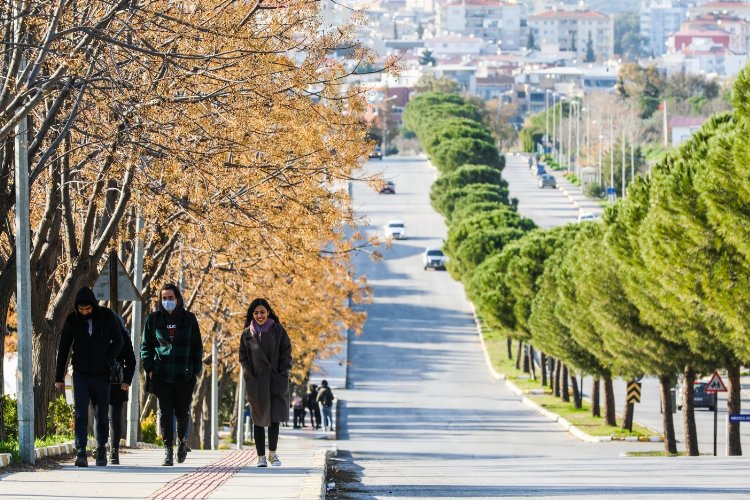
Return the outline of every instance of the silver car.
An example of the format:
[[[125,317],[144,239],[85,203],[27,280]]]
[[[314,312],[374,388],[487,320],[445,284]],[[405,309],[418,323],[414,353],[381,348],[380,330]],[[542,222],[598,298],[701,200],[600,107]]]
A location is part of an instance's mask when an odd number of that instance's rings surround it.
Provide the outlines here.
[[[446,270],[445,264],[446,265],[447,258],[444,254],[440,248],[427,248],[423,254],[423,266],[425,271],[429,268],[440,270]]]
[[[554,176],[545,173],[540,175],[538,181],[538,187],[541,188],[549,187],[556,188],[556,180]]]

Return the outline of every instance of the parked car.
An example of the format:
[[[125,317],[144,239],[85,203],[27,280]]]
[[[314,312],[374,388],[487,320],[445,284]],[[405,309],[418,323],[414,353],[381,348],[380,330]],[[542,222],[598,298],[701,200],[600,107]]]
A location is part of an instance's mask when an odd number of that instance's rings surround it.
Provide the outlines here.
[[[384,185],[380,188],[379,193],[384,194],[395,194],[395,183],[391,180],[389,180],[384,183]]]
[[[423,254],[423,266],[425,271],[429,268],[440,270],[444,270],[446,269],[445,265],[448,258],[444,254],[440,248],[427,248]]]
[[[549,187],[556,188],[556,181],[555,177],[549,174],[542,174],[539,178],[538,183],[538,187],[541,188]]]
[[[380,146],[375,146],[375,147],[368,157],[371,159],[377,159],[382,160],[382,151]]]
[[[390,220],[384,227],[385,237],[391,237],[395,239],[406,239],[406,227],[404,222],[400,220]]]
[[[714,398],[713,393],[705,392],[708,382],[706,381],[694,381],[694,408],[706,408],[710,411],[714,411]],[[678,410],[682,409],[681,401],[677,406]]]
[[[599,219],[599,216],[595,214],[591,213],[581,213],[578,217],[578,222],[595,221]]]

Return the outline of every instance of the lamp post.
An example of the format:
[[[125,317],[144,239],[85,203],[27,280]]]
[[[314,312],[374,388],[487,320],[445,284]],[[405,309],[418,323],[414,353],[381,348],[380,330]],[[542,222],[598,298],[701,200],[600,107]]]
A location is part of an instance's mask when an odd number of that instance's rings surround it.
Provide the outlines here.
[[[552,140],[550,153],[553,159],[555,158],[556,150],[556,98],[557,96],[555,92],[552,92]]]
[[[610,183],[607,191],[614,190],[614,118],[613,114],[610,118]],[[611,196],[612,203],[615,199],[615,195],[613,192]]]
[[[569,105],[568,120],[568,135],[567,160],[566,164],[567,166],[567,170],[570,171],[571,170],[572,150],[572,144],[573,119],[575,115],[575,101],[572,99]]]
[[[604,139],[604,135],[599,134],[598,153],[598,168],[597,181],[599,186],[603,185],[602,184],[602,143]]]
[[[550,90],[546,88],[545,93],[545,134],[544,149],[544,153],[546,154],[549,141],[549,98]]]
[[[383,106],[383,126],[382,149],[382,157],[385,158],[387,149],[387,129],[388,109],[387,102],[395,99],[399,96],[394,95],[394,96],[384,98],[382,102]],[[387,88],[386,91],[387,94]]]
[[[563,163],[564,154],[565,150],[564,146],[563,123],[563,117],[565,96],[561,96],[560,99],[561,107],[560,105],[559,129],[559,133],[560,145],[558,153],[558,157],[557,161],[562,167]]]

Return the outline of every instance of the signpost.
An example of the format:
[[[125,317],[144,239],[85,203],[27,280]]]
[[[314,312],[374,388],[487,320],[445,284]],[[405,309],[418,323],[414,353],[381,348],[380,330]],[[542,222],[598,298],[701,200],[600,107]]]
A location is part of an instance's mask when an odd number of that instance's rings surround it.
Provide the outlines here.
[[[641,383],[635,380],[631,380],[627,386],[627,392],[626,401],[629,405],[631,404],[640,403],[641,397]],[[629,431],[632,432],[632,426],[633,418],[631,417],[629,421]]]
[[[717,392],[727,392],[727,389],[718,372],[716,370],[708,383],[707,387],[705,388],[705,392],[709,393],[713,393],[714,421],[714,446],[713,451],[714,456],[717,456],[717,423],[718,401]]]

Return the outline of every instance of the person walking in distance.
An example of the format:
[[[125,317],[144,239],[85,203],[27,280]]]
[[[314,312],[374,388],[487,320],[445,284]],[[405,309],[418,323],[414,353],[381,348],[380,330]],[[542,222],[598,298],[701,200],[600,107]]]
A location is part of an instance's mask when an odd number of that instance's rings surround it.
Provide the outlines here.
[[[76,293],[74,310],[66,317],[61,333],[56,363],[55,386],[58,391],[64,391],[64,377],[67,370],[68,356],[72,346],[75,429],[75,444],[77,451],[75,466],[88,467],[86,452],[89,402],[93,405],[96,418],[96,433],[97,447],[95,453],[95,462],[97,466],[107,466],[106,444],[108,440],[109,428],[108,413],[110,394],[109,374],[116,356],[123,346],[123,337],[120,323],[112,310],[99,306],[94,293],[89,287],[83,287]]]
[[[120,325],[123,338],[123,345],[120,351],[116,357],[116,362],[119,362],[122,366],[123,375],[122,382],[118,384],[110,384],[110,411],[111,433],[110,463],[115,465],[119,464],[119,451],[120,441],[122,434],[122,417],[124,404],[128,399],[128,390],[131,384],[135,371],[136,360],[133,349],[130,333],[127,329],[122,318],[118,316],[117,318]]]
[[[160,303],[158,309],[148,315],[145,321],[141,345],[141,356],[143,368],[150,379],[153,391],[159,401],[161,431],[165,449],[164,466],[174,465],[175,423],[178,438],[177,463],[185,462],[187,454],[187,444],[186,440],[190,406],[196,381],[202,370],[203,345],[200,330],[196,316],[185,309],[182,294],[177,286],[171,283],[163,286],[160,292]]]
[[[313,429],[320,429],[322,420],[320,408],[317,402],[317,394],[318,388],[316,384],[309,384],[308,389],[308,393],[306,396],[306,405],[310,413],[311,425]]]
[[[305,410],[303,400],[302,396],[301,398],[295,391],[292,396],[293,418],[293,428],[298,429],[304,427],[304,414]]]
[[[290,403],[289,390],[289,371],[292,366],[292,350],[290,338],[268,302],[262,298],[255,298],[248,308],[245,326],[240,339],[239,356],[246,384],[247,399],[250,404],[255,436],[256,449],[258,457],[257,467],[267,467],[269,461],[273,467],[282,465],[277,451],[280,423],[288,420]],[[268,427],[268,440],[269,456],[265,456],[265,427]]]
[[[321,382],[321,387],[318,389],[317,400],[322,411],[324,431],[333,430],[332,409],[334,398],[333,394],[326,379]]]

